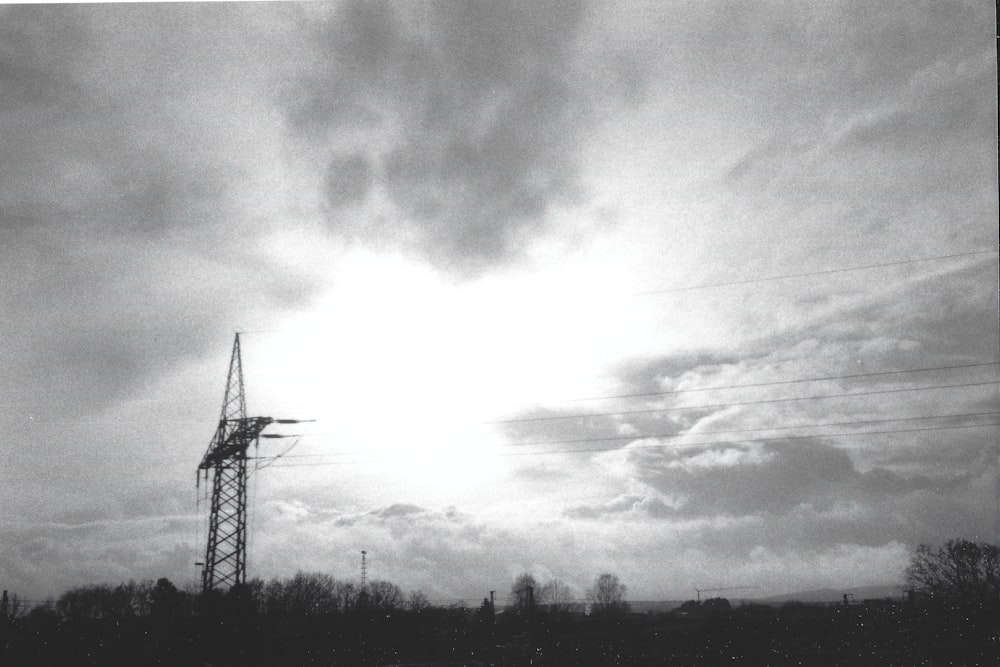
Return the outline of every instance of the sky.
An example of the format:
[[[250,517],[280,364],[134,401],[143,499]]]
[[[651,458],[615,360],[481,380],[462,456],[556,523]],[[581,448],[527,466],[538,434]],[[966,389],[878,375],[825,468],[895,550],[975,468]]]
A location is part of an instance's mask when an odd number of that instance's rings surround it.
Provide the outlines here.
[[[196,582],[207,529],[206,485],[194,474],[218,421],[234,334],[239,331],[249,414],[316,421],[269,427],[255,452],[250,485],[248,575],[268,579],[306,570],[356,581],[365,549],[369,574],[438,601],[475,603],[524,572],[565,582],[579,598],[603,571],[618,575],[632,600],[689,599],[700,589],[743,586],[744,597],[900,583],[914,546],[957,538],[1000,541],[996,43],[993,2],[504,2],[370,2],[0,5],[0,585],[28,599],[41,600],[76,585],[167,577],[181,586]]]

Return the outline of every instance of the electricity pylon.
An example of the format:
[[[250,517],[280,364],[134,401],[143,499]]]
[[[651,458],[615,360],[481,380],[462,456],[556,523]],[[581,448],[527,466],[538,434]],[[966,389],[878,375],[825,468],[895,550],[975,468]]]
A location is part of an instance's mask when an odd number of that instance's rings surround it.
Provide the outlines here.
[[[202,575],[202,592],[245,583],[246,575],[247,516],[247,472],[248,450],[251,444],[256,444],[261,433],[270,423],[298,423],[300,420],[246,417],[246,405],[240,348],[240,336],[237,332],[234,342],[220,419],[216,432],[198,468],[199,474],[207,479],[209,470],[213,471],[208,536]]]

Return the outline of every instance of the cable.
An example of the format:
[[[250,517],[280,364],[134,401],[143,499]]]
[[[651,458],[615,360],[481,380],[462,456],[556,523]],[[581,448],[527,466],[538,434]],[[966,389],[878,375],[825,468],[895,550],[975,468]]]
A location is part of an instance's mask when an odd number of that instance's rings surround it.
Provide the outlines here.
[[[845,397],[877,395],[928,390],[958,388],[1000,384],[995,380],[986,382],[966,383],[950,385],[935,385],[924,387],[902,388],[861,392],[852,392],[836,394],[819,395],[750,401],[712,404],[706,404],[691,406],[678,406],[666,408],[656,408],[597,413],[590,413],[519,418],[482,422],[486,424],[505,424],[590,418],[597,417],[617,416],[701,409],[710,409],[754,405]]]
[[[741,384],[721,385],[664,391],[549,400],[544,402],[549,404],[639,398],[709,391],[787,385],[814,382],[875,377],[938,371],[976,368],[1000,365],[1000,361],[947,365],[897,370],[876,371],[850,374],[818,376],[788,380]],[[206,423],[204,419],[190,420],[91,420],[40,420],[34,419],[33,424],[57,425],[64,424],[76,425],[129,424],[138,424],[145,425],[161,423],[171,424],[190,423]],[[536,406],[541,402],[521,405],[525,407]]]
[[[608,436],[540,441],[514,442],[498,445],[503,448],[513,447],[536,446],[636,440],[655,438],[685,437],[775,431],[837,426],[856,426],[909,421],[925,421],[939,419],[953,419],[1000,415],[1000,411],[978,412],[924,416],[914,416],[869,420],[863,420],[836,422],[825,422],[792,426],[781,426],[679,433],[637,434],[622,436]],[[345,456],[363,454],[362,450],[293,455],[286,458],[315,458],[329,456]],[[274,461],[286,455],[287,451],[274,457],[260,457],[271,462],[259,468],[271,467]]]
[[[940,431],[1000,426],[1000,422],[993,423],[920,428],[914,429],[893,429],[852,433],[813,434],[806,435],[734,440],[721,440],[677,445],[673,443],[662,443],[632,446],[628,449],[640,449],[663,448],[674,446],[680,449],[720,445],[742,445],[767,442],[833,438],[844,438],[865,436]],[[575,454],[582,454],[618,450],[622,447],[600,447],[594,448],[557,450],[538,452],[505,452],[499,455],[506,457]],[[364,460],[277,464],[274,468],[331,466],[342,465],[355,465],[378,462],[375,458]]]
[[[255,463],[255,472],[269,467],[274,464],[274,462],[286,456],[300,443],[303,436],[298,436],[296,440],[287,448],[279,454],[273,457],[259,457],[259,458],[269,461],[258,468]]]
[[[879,431],[868,431],[856,433],[846,433],[814,434],[751,439],[747,440],[726,440],[679,444],[678,449],[703,447],[707,445],[735,445],[768,442],[861,436],[940,431],[1000,426],[1000,422],[993,423],[918,428],[912,429],[891,429]],[[504,456],[522,456],[613,451],[620,448],[612,447],[558,450],[542,452],[512,452]],[[629,449],[649,449],[670,447],[673,443],[657,443],[656,444],[636,445]]]
[[[595,397],[575,398],[546,401],[544,403],[562,403],[637,398],[708,391],[783,385],[812,382],[884,376],[925,372],[994,366],[1000,364],[999,361],[979,363],[952,365],[888,371],[880,371],[832,376],[821,376],[791,380],[714,386],[653,392],[601,396]]]
[[[771,276],[715,283],[707,283],[674,288],[667,288],[623,295],[629,297],[640,297],[679,292],[775,281],[788,279],[864,270],[947,259],[988,254],[996,254],[998,250],[982,250],[912,259],[866,265],[820,270],[807,272],[783,274]]]

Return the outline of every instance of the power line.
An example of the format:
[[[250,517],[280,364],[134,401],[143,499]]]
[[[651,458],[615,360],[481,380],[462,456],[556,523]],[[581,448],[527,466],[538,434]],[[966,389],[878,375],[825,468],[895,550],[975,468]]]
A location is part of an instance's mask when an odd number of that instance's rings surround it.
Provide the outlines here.
[[[547,400],[543,402],[548,404],[643,398],[710,391],[787,385],[825,381],[879,377],[927,372],[978,368],[1000,365],[1000,361],[947,365],[836,375],[831,375],[754,383],[719,385],[662,391]],[[140,425],[159,424],[206,423],[206,419],[134,420],[81,420],[66,419],[48,420],[30,419],[32,423],[40,425],[96,425],[111,424],[118,425],[133,424]],[[539,405],[542,401],[521,405],[526,407]],[[488,423],[507,423],[512,420],[502,420]]]
[[[684,443],[675,446],[679,449],[703,447],[707,445],[732,445],[830,438],[853,437],[907,433],[928,432],[1000,426],[1000,422],[993,423],[929,427],[909,429],[892,429],[851,433],[810,434],[804,435],[761,438],[742,440],[726,440],[692,443]],[[601,447],[597,448],[556,450],[543,452],[512,452],[504,456],[522,456],[613,451],[620,448],[614,447]],[[658,443],[634,445],[629,449],[647,449],[674,447],[676,443]]]
[[[528,417],[482,422],[486,424],[507,424],[546,421],[553,421],[639,414],[647,414],[665,412],[702,409],[710,409],[754,405],[859,396],[866,396],[919,391],[993,385],[1000,384],[1000,382],[994,381],[929,386],[831,394],[737,402],[656,408],[595,413],[581,413],[566,415],[551,415],[536,417]]]
[[[893,429],[847,433],[834,433],[733,440],[719,440],[686,444],[664,443],[634,445],[629,449],[646,449],[676,447],[680,449],[722,445],[742,445],[760,443],[800,440],[838,438],[849,438],[873,435],[880,435],[942,431],[964,429],[995,427],[1000,426],[1000,421],[991,423],[918,428],[912,429]],[[617,450],[621,447],[596,447],[594,448],[555,450],[536,452],[505,452],[498,454],[503,457],[556,455],[569,454],[583,454]],[[318,462],[277,464],[274,468],[291,467],[310,467],[344,465],[355,465],[378,462],[375,458],[350,461],[324,461]]]
[[[689,433],[685,435],[696,435],[788,430],[826,426],[841,426],[938,419],[955,418],[964,418],[1000,414],[998,411],[979,412],[924,416],[914,416],[868,420],[862,420],[839,422],[824,422],[801,425],[761,427],[720,431],[701,431],[697,433]],[[652,434],[648,435],[609,436],[567,440],[518,442],[508,443],[503,446],[539,445],[578,442],[633,439],[643,437],[663,437],[676,434]],[[296,444],[303,438],[310,438],[341,435],[339,431],[296,434]],[[288,455],[287,458],[300,458],[331,455],[356,454],[358,450],[342,452],[332,452],[321,454],[298,454]],[[289,450],[273,456],[263,456],[259,458],[273,461],[286,456]]]
[[[622,436],[599,436],[584,438],[518,442],[507,443],[499,446],[503,448],[599,442],[630,441],[655,438],[659,439],[698,436],[764,432],[838,426],[858,426],[911,421],[926,421],[940,419],[956,419],[1000,415],[1000,411],[990,411],[921,416],[913,416],[879,419],[816,423],[790,426],[779,426],[678,433],[633,434]],[[258,458],[272,462],[280,458],[316,458],[328,456],[345,456],[362,454],[362,451],[355,450],[312,454],[302,454],[286,456],[287,452],[273,457],[263,456]],[[274,463],[268,463],[260,467],[269,467]],[[316,436],[329,434],[311,434]],[[690,443],[695,445],[700,443]]]
[[[744,388],[751,388],[846,379],[859,379],[863,378],[948,370],[964,369],[999,365],[999,361],[981,363],[949,365],[900,370],[883,371],[827,376],[820,376],[790,380],[740,384],[722,385],[662,391],[564,399],[548,401],[544,403],[563,403],[638,398],[698,392]]]
[[[881,263],[786,274],[714,283],[705,283],[674,288],[668,288],[632,293],[623,296],[640,297],[671,293],[740,285],[833,274],[918,263],[987,254],[996,254],[998,250],[982,250],[966,252]]]

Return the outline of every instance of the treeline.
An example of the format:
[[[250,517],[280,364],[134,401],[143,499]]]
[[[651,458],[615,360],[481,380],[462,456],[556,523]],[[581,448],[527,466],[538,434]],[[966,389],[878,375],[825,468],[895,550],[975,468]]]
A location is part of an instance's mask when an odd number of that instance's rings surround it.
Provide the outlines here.
[[[11,595],[4,614],[0,614],[0,665],[178,665],[227,665],[280,667],[284,665],[357,665],[391,663],[404,654],[430,660],[458,649],[474,653],[481,642],[471,639],[474,625],[485,626],[487,620],[476,621],[476,611],[434,608],[422,592],[406,593],[393,582],[374,580],[362,587],[354,582],[337,580],[323,573],[299,573],[292,577],[267,581],[256,579],[228,590],[204,593],[178,588],[168,579],[82,586],[65,591],[56,599],[29,606]]]
[[[290,578],[265,581],[256,578],[224,594],[215,590],[206,597],[197,592],[179,589],[168,579],[123,582],[117,585],[102,584],[74,587],[64,592],[56,599],[29,605],[15,594],[9,597],[4,613],[9,619],[42,618],[64,622],[96,620],[171,619],[189,618],[214,608],[222,609],[242,607],[244,613],[252,613],[271,618],[344,613],[361,608],[376,610],[420,610],[431,606],[426,596],[418,591],[406,595],[399,586],[391,582],[377,580],[367,583],[363,590],[354,582],[337,580],[326,574],[301,572]]]
[[[30,606],[14,594],[6,603],[2,615],[12,619],[45,619],[62,623],[103,620],[118,621],[145,619],[173,621],[221,613],[235,613],[269,619],[335,616],[361,612],[423,612],[433,607],[423,591],[406,592],[395,583],[383,580],[368,581],[362,586],[355,582],[336,579],[327,574],[298,572],[294,577],[265,581],[257,577],[224,593],[212,590],[205,596],[199,591],[179,589],[168,579],[123,582],[115,586],[107,584],[87,585],[71,588],[57,598]],[[532,575],[525,573],[515,578],[506,599],[508,611],[515,614],[568,612],[581,609],[568,585],[555,578],[541,584]],[[587,593],[587,608],[595,613],[627,612],[628,608],[625,598],[626,588],[613,574],[601,574]],[[482,605],[495,612],[492,600],[484,599]],[[453,605],[464,609],[465,603]]]
[[[364,586],[318,573],[300,573],[286,579],[254,580],[223,593],[180,590],[168,579],[75,587],[52,601],[30,607],[11,595],[0,616],[0,665],[60,667],[134,665],[249,667],[424,665],[606,667],[610,665],[700,667],[738,664],[742,667],[807,665],[832,666],[1000,665],[1000,643],[996,631],[1000,610],[1000,551],[994,546],[957,540],[938,548],[920,547],[905,574],[912,591],[906,598],[829,606],[790,603],[777,607],[755,604],[733,605],[723,598],[687,602],[672,612],[637,614],[630,611],[624,585],[613,574],[600,574],[586,593],[586,608],[574,599],[568,586],[557,580],[540,582],[527,573],[513,579],[503,609],[495,608],[488,597],[473,607],[436,607],[420,592],[407,593],[391,582],[373,581]]]
[[[135,665],[242,667],[437,665],[588,667],[673,665],[695,667],[739,664],[743,667],[807,665],[857,667],[909,667],[913,665],[1000,665],[1000,645],[995,638],[999,606],[956,599],[883,600],[830,606],[789,603],[776,607],[758,604],[732,605],[723,598],[687,602],[672,612],[636,614],[620,603],[585,615],[571,606],[547,604],[510,604],[501,613],[486,600],[472,608],[432,606],[419,594],[404,595],[396,585],[372,581],[372,593],[321,574],[299,574],[290,578],[235,587],[228,592],[205,595],[179,590],[165,579],[114,586],[85,586],[68,591],[51,603],[37,606],[18,617],[0,620],[1,665],[61,667]],[[512,596],[524,591],[525,578],[519,578],[511,588]]]

